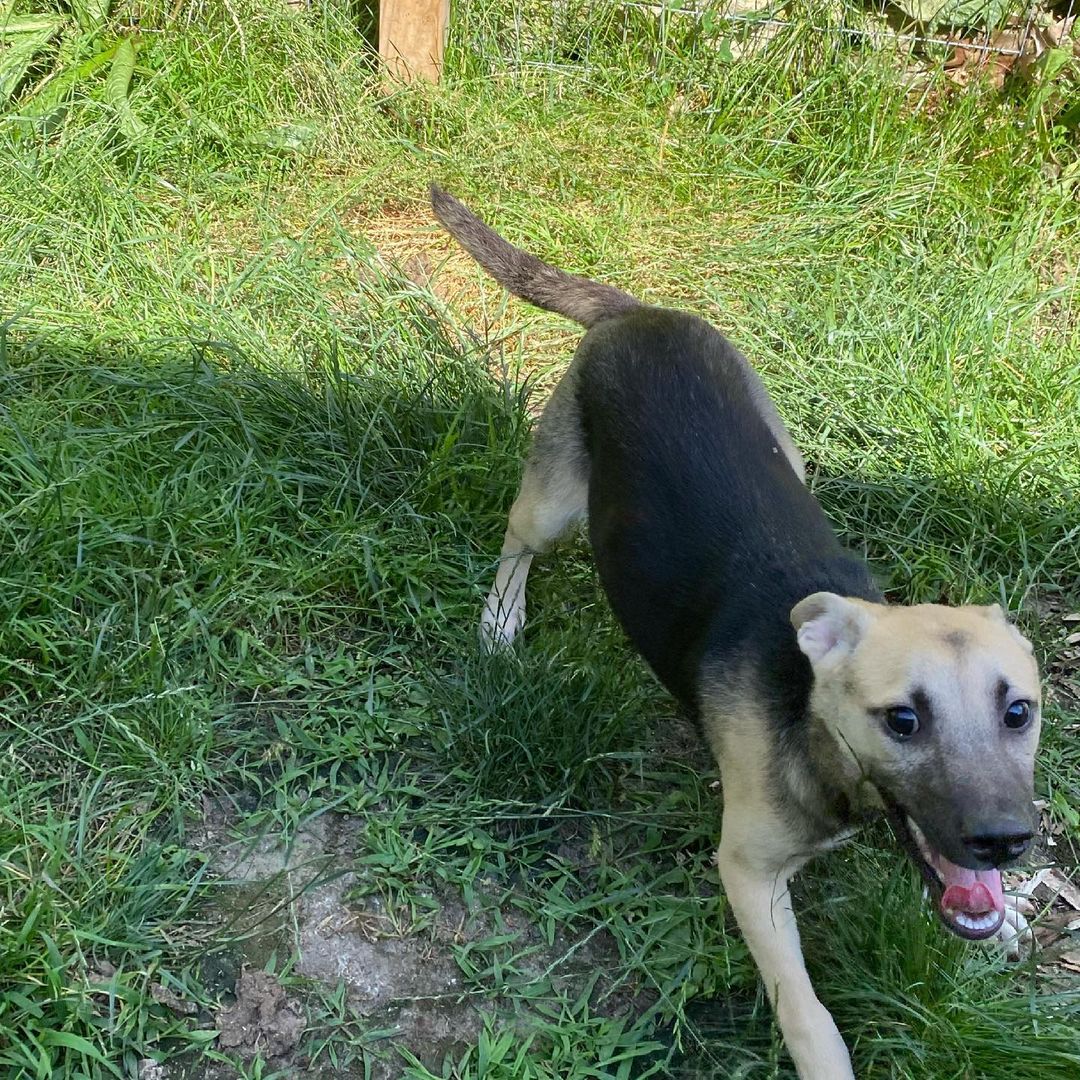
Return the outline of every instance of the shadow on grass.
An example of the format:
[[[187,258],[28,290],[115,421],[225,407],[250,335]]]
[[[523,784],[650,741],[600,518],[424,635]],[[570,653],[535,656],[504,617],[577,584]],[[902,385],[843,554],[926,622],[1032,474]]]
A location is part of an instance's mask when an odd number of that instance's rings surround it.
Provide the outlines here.
[[[6,879],[0,945],[0,1005],[13,1040],[0,1050],[0,1065],[35,1076],[45,1060],[58,1076],[96,1070],[101,1061],[163,1056],[205,1044],[197,1025],[165,1010],[150,993],[160,983],[199,1000],[192,925],[207,888],[206,868],[183,840],[206,792],[256,789],[273,815],[301,804],[293,796],[372,746],[386,746],[408,725],[408,649],[439,650],[443,626],[470,611],[480,566],[465,527],[501,501],[517,472],[524,413],[517,393],[499,386],[433,314],[405,298],[375,346],[362,319],[352,337],[315,346],[289,371],[271,371],[220,342],[164,342],[135,349],[82,346],[8,327],[0,356],[0,577],[5,581],[0,641],[5,722],[0,737]],[[126,1004],[123,1024],[100,1024],[96,1004],[105,991]],[[332,800],[350,785],[347,774],[320,793]],[[297,737],[283,768],[283,735]]]

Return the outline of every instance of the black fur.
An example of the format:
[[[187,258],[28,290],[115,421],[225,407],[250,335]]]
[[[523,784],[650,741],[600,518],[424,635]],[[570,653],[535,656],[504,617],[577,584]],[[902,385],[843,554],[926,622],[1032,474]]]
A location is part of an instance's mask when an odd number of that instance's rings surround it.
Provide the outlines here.
[[[816,590],[880,601],[880,597],[864,563],[842,548],[818,503],[801,483],[757,409],[739,354],[716,330],[695,316],[644,306],[598,324],[581,342],[578,395],[590,458],[589,535],[603,587],[624,630],[670,692],[695,711],[705,675],[718,676],[754,657],[757,690],[770,698],[778,720],[791,724],[805,717],[811,681],[810,665],[798,648],[789,613],[796,603]]]

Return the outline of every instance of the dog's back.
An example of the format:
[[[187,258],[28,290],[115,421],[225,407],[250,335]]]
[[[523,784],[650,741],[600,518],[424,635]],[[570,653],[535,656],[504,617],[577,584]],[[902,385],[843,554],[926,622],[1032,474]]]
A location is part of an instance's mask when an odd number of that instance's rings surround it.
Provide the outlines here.
[[[797,647],[788,614],[798,600],[817,590],[840,589],[847,595],[877,597],[863,564],[844,552],[815,499],[807,491],[757,405],[757,381],[749,377],[747,361],[715,329],[693,315],[640,306],[600,324],[586,335],[579,350],[577,391],[590,459],[589,504],[590,537],[603,587],[622,626],[667,687],[688,705],[696,704],[703,657],[724,663],[740,652],[774,658],[777,666],[767,681],[809,685],[809,669]]]
[[[804,706],[810,671],[796,645],[789,614],[796,601],[817,590],[836,589],[853,596],[878,597],[861,563],[844,553],[818,504],[803,487],[803,463],[761,381],[743,356],[707,322],[688,314],[646,306],[621,290],[564,272],[508,242],[451,195],[431,185],[432,206],[441,223],[498,282],[531,303],[562,314],[588,327],[562,390],[577,397],[568,428],[582,427],[589,460],[587,481],[590,536],[601,581],[624,630],[669,690],[685,704],[696,709],[705,655],[722,667],[738,650],[775,659],[759,690],[783,693],[785,711],[796,717]],[[560,428],[548,408],[534,447],[534,459],[544,462],[552,453],[552,433]],[[506,550],[521,550],[516,540]]]

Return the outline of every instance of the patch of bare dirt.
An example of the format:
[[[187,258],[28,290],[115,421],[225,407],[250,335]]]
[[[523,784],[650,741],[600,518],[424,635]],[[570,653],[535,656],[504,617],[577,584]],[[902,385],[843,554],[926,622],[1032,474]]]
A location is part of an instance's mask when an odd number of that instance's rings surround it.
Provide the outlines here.
[[[405,207],[384,206],[381,213],[373,215],[360,211],[345,214],[341,220],[350,231],[365,238],[385,261],[401,269],[410,280],[462,314],[468,323],[483,328],[485,340],[494,343],[521,333],[508,315],[505,293],[440,226],[426,203]]]
[[[350,898],[358,881],[352,865],[363,847],[356,821],[329,813],[309,822],[287,842],[274,835],[252,840],[235,838],[235,816],[229,804],[208,800],[197,845],[209,854],[223,890],[217,905],[225,936],[241,937],[240,975],[235,978],[235,1002],[217,1010],[218,1048],[248,1060],[260,1053],[274,1068],[302,1069],[305,1016],[299,991],[284,988],[276,978],[259,969],[271,953],[296,960],[290,972],[334,989],[343,984],[351,1006],[375,1028],[395,1031],[385,1045],[406,1048],[428,1067],[437,1068],[447,1053],[459,1052],[477,1039],[486,1018],[499,1007],[499,988],[469,985],[455,959],[455,948],[498,934],[515,935],[518,978],[547,980],[557,989],[577,994],[598,972],[615,971],[619,966],[616,944],[602,928],[573,940],[560,936],[548,944],[540,930],[510,904],[501,904],[495,890],[479,884],[477,909],[471,911],[454,895],[428,895],[438,908],[414,924],[407,912],[391,910],[379,897]],[[648,1003],[639,991],[601,978],[594,989],[598,1013],[621,1014],[643,1010]],[[399,1076],[401,1061],[388,1048],[387,1059],[373,1074],[378,1080]],[[585,859],[585,840],[568,835],[565,848]],[[204,1075],[187,1069],[184,1080]],[[228,988],[227,966],[220,981]]]
[[[293,974],[319,981],[331,989],[343,983],[350,1003],[362,1014],[397,1028],[396,1042],[434,1066],[448,1049],[475,1039],[482,1025],[482,1012],[466,998],[460,971],[442,935],[410,926],[400,915],[386,911],[375,897],[358,906],[347,898],[357,879],[350,866],[357,849],[357,825],[348,818],[327,814],[312,821],[287,842],[275,836],[216,844],[214,866],[224,880],[237,883],[239,904],[255,896],[265,908],[267,895],[274,905],[259,934],[252,937],[255,963],[261,959],[260,938],[271,937],[278,949],[296,956]],[[217,1015],[219,1028],[226,1021],[232,1026],[227,1040],[224,1030],[219,1046],[248,1053],[265,1041],[270,1055],[291,1053],[300,1040],[289,1004],[278,994],[271,1001],[267,975],[259,982],[260,995],[253,996],[252,972],[244,972],[238,985],[239,1014],[227,1009]],[[239,1042],[230,1041],[238,1025],[247,1032]],[[256,919],[261,916],[259,901],[251,906]],[[240,988],[252,999],[244,1004]],[[439,913],[436,924],[448,921]],[[210,826],[208,836],[221,830]],[[230,919],[242,913],[228,912]]]

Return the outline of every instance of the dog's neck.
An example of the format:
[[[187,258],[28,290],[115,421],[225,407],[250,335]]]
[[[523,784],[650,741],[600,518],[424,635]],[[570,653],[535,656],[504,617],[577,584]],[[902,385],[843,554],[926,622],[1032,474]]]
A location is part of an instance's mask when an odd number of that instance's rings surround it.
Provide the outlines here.
[[[780,774],[784,779],[786,797],[782,801],[788,805],[809,843],[823,842],[860,824],[881,807],[871,783],[854,769],[850,757],[838,743],[822,718],[814,715],[808,708],[805,723],[788,728],[781,752]]]

